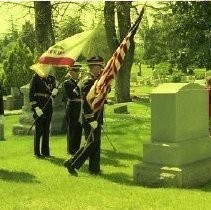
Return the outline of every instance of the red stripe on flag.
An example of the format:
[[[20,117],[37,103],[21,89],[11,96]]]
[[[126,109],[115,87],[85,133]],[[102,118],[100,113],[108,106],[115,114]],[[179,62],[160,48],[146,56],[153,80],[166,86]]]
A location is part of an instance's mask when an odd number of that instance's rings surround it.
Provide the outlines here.
[[[123,61],[123,59],[120,52],[117,57],[118,60],[120,64],[121,65]]]
[[[104,86],[107,86],[109,83],[114,77],[114,75],[110,75],[106,78]]]
[[[98,109],[100,107],[104,104],[103,102],[105,101],[107,93],[105,93],[102,95],[102,99],[101,99],[95,104],[94,105],[94,109]]]
[[[53,65],[58,66],[72,66],[75,62],[75,60],[71,58],[67,57],[62,57],[58,58],[52,57],[40,57],[38,61],[38,63],[45,64]]]
[[[101,76],[107,75],[111,72],[110,71],[112,64],[112,62],[109,62],[111,63],[107,66],[105,68],[103,71]]]
[[[117,73],[117,68],[115,64],[115,61],[113,67],[114,72],[115,76]]]
[[[129,41],[128,41],[124,44],[123,49],[125,54],[126,53],[128,49],[127,44]]]

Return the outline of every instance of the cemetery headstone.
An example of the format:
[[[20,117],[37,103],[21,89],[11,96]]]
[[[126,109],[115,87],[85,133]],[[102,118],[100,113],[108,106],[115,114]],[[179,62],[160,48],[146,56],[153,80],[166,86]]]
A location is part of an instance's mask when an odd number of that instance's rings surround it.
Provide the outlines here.
[[[188,187],[199,186],[211,180],[211,141],[208,130],[208,91],[202,86],[195,83],[166,83],[155,88],[151,95],[151,142],[143,145],[143,162],[138,164],[134,165],[133,175],[135,183],[150,186],[163,186]]]

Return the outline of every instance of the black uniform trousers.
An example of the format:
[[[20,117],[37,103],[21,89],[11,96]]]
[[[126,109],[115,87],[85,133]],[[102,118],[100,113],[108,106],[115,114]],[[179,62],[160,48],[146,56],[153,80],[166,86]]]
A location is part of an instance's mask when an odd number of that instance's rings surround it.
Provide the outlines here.
[[[49,139],[50,126],[52,115],[52,107],[47,107],[49,108],[44,110],[44,114],[37,118],[36,119],[35,126],[34,143],[34,154],[40,156],[38,155],[50,156]],[[41,138],[42,136],[42,140]]]
[[[69,104],[68,102],[66,109],[67,127],[67,152],[72,155],[73,155],[79,150],[81,142],[82,132],[82,126],[80,122],[79,122],[81,103],[79,102],[70,102]]]
[[[85,138],[87,141],[85,145],[86,146],[81,147],[73,157],[71,160],[71,166],[74,168],[78,169],[83,165],[85,161],[89,158],[89,171],[95,173],[101,172],[100,171],[100,155],[101,135],[101,125],[99,124],[97,128],[94,131],[91,127],[89,123],[84,123],[84,128]]]

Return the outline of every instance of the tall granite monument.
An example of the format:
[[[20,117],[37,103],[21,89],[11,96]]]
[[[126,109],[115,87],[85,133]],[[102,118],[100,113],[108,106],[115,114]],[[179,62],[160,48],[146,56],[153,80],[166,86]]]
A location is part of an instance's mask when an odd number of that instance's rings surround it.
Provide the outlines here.
[[[208,91],[201,85],[193,83],[166,83],[155,88],[151,95],[151,142],[143,145],[143,162],[138,164],[134,165],[133,177],[135,183],[148,186],[163,186],[186,187],[190,187],[202,185],[211,179],[211,138],[209,137],[208,126]]]

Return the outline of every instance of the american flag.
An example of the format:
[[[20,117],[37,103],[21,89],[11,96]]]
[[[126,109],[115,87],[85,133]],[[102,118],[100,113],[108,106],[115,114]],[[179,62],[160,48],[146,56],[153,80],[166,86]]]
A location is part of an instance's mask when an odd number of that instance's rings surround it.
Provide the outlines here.
[[[94,112],[96,112],[100,110],[104,104],[105,101],[108,93],[110,89],[110,85],[115,76],[119,70],[124,60],[124,58],[130,46],[130,41],[134,36],[141,21],[144,13],[145,5],[141,10],[140,14],[135,22],[128,32],[126,36],[123,40],[122,42],[114,53],[111,58],[107,63],[99,79],[97,79],[92,87],[86,97],[88,103]]]

